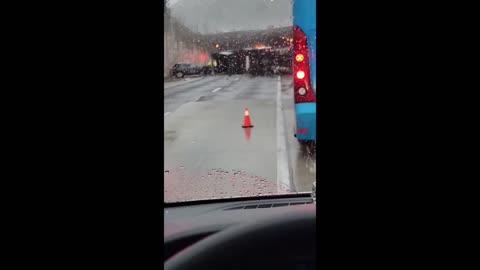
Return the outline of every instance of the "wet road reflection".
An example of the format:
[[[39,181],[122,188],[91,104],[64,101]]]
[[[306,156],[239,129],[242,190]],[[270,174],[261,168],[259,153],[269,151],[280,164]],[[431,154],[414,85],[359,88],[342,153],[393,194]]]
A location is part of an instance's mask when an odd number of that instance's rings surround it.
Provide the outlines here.
[[[316,146],[314,143],[300,144],[294,136],[295,125],[295,121],[292,84],[291,76],[281,76],[282,90],[282,101],[287,135],[287,146],[289,154],[289,160],[293,173],[293,179],[292,188],[297,192],[310,192],[312,188],[312,184],[316,179]]]
[[[170,101],[176,105],[164,119],[165,170],[165,198],[187,200],[213,196],[219,197],[251,196],[259,193],[270,194],[285,192],[310,192],[316,176],[316,154],[314,145],[300,145],[293,135],[294,125],[293,101],[290,77],[280,79],[282,89],[279,89],[278,77],[259,77],[237,76],[238,80],[230,81],[225,77],[209,80],[203,80],[175,87],[172,91],[166,91]],[[278,91],[281,91],[281,108],[284,118],[287,160],[290,179],[280,179],[277,174],[277,159],[278,159],[276,114],[277,108],[276,98]],[[245,120],[244,110],[247,106],[253,128],[242,128]]]

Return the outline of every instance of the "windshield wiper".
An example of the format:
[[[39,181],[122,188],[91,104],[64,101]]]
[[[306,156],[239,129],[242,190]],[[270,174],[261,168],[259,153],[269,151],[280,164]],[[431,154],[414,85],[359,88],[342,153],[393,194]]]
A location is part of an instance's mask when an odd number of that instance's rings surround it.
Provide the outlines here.
[[[312,192],[297,192],[293,193],[281,194],[270,195],[248,196],[242,197],[242,196],[227,198],[207,199],[193,200],[189,201],[169,202],[164,202],[164,207],[171,207],[191,205],[211,203],[229,202],[242,201],[258,200],[267,199],[279,199],[286,198],[311,197]]]

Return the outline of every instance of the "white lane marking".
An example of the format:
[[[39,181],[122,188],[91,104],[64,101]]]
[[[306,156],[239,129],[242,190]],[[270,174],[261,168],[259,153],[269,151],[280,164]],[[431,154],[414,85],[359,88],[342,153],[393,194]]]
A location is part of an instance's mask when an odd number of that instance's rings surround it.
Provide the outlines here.
[[[169,113],[170,115],[170,112],[166,112],[165,114],[164,112],[164,117],[166,117]]]
[[[168,82],[164,82],[164,90],[170,89],[176,87],[187,84],[196,82],[197,81],[205,79],[210,79],[206,77],[199,77],[197,78],[188,78],[189,80],[184,79],[182,80],[172,81]]]
[[[220,87],[218,88],[217,88],[211,91],[213,93],[218,91],[223,88]]]
[[[201,96],[197,98],[193,101],[195,102],[200,101],[198,100],[204,96]]]
[[[239,80],[239,77],[238,77],[234,80],[237,81]]]
[[[285,133],[284,118],[282,110],[281,85],[280,75],[278,78],[278,84],[276,106],[276,115],[277,137],[277,188],[278,192],[282,192],[280,188],[281,184],[285,184],[286,186],[290,186],[290,169],[288,160],[286,138]]]

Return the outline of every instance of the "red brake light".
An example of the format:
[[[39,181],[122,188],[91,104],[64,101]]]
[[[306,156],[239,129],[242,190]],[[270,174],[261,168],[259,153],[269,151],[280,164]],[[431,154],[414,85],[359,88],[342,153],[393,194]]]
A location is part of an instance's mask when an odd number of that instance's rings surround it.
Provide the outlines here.
[[[310,79],[309,68],[309,61],[307,41],[307,37],[303,31],[297,26],[293,26],[293,52],[294,58],[293,60],[294,76],[293,80],[294,84],[294,99],[295,103],[308,102],[316,102],[316,97],[313,91]]]
[[[301,71],[298,71],[296,74],[297,78],[300,79],[304,79],[305,75],[305,72]]]

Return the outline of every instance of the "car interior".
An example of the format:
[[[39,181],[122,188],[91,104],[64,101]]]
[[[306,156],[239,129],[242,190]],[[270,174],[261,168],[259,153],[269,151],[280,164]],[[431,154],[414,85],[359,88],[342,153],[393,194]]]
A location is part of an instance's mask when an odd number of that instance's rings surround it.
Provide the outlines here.
[[[301,194],[283,195],[253,198],[242,198],[225,200],[170,203],[164,207],[164,266],[166,270],[233,269],[315,269],[316,239],[316,205],[313,201],[310,193]]]

